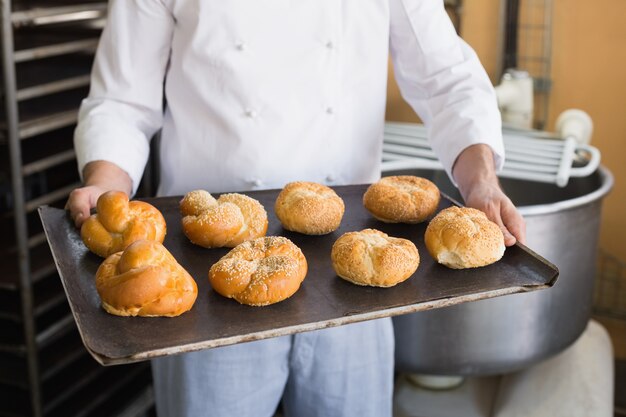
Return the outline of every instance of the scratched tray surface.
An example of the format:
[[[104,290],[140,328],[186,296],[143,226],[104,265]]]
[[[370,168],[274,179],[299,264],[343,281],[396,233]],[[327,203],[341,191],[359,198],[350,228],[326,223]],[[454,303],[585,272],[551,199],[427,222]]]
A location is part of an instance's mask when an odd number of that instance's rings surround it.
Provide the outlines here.
[[[221,296],[212,290],[208,281],[208,269],[229,249],[207,249],[191,244],[183,234],[178,209],[179,196],[146,200],[162,211],[168,228],[164,244],[197,281],[199,291],[192,310],[176,318],[117,317],[106,313],[101,307],[93,278],[102,259],[87,251],[65,211],[41,206],[40,214],[74,317],[86,348],[102,364],[126,363],[167,355],[290,334],[365,320],[413,312],[498,296],[546,288],[554,285],[558,272],[552,264],[520,245],[507,248],[503,259],[492,265],[478,269],[452,270],[435,263],[426,250],[423,238],[426,225],[387,224],[374,219],[362,206],[362,197],[367,185],[335,187],[336,192],[344,199],[346,210],[340,229],[326,236],[306,236],[284,230],[275,215],[273,209],[278,190],[245,193],[259,200],[267,210],[269,218],[268,235],[285,235],[301,248],[308,261],[308,273],[300,289],[291,298],[271,306],[257,307],[246,306]],[[411,239],[418,248],[421,259],[417,272],[406,281],[392,288],[377,288],[356,286],[339,278],[333,270],[330,259],[331,246],[342,233],[374,227],[396,237]],[[443,197],[439,210],[452,205],[451,200]]]

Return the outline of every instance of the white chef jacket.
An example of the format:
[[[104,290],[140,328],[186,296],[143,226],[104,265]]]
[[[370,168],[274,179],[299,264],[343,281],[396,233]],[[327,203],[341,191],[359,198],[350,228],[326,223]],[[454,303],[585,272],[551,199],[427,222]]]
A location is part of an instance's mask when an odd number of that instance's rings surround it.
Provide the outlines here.
[[[160,155],[160,195],[182,194],[196,187],[218,192],[282,187],[287,181],[306,180],[329,184],[369,183],[379,179],[385,109],[388,53],[392,54],[396,77],[404,97],[429,128],[431,144],[449,174],[457,155],[470,144],[486,143],[493,149],[498,170],[504,164],[500,117],[492,85],[473,51],[456,34],[440,0],[266,0],[113,0],[95,59],[90,94],[81,105],[75,143],[80,172],[89,161],[104,160],[113,162],[130,174],[135,192],[148,157],[150,138],[162,128]]]

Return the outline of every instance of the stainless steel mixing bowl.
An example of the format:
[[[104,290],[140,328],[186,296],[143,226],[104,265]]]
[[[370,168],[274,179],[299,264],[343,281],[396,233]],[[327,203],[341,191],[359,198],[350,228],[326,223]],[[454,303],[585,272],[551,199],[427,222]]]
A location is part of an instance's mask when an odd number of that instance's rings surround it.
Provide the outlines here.
[[[485,375],[503,373],[521,369],[561,351],[572,343],[581,334],[590,319],[602,200],[612,187],[613,177],[606,168],[601,167],[592,176],[581,178],[572,178],[566,187],[520,180],[502,179],[502,186],[521,211],[527,222],[527,246],[556,265],[561,272],[554,288],[536,292],[512,295],[434,310],[394,317],[396,341],[396,367],[397,371],[442,375]],[[447,194],[460,200],[458,193],[442,170],[404,170],[387,172],[382,175],[417,175],[431,179]]]

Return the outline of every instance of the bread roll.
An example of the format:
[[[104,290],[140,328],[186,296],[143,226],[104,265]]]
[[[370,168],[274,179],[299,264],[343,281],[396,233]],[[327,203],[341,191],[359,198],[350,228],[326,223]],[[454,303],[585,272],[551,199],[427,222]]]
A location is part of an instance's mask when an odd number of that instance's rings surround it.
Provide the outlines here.
[[[101,300],[103,308],[111,314],[122,316],[177,316],[191,309],[196,299],[198,290],[195,282],[186,270],[181,266],[161,243],[147,240],[142,240],[132,243],[125,251],[116,253],[106,258],[97,271],[96,276],[96,288]]]
[[[279,302],[293,295],[299,288],[307,273],[307,262],[301,250],[286,237],[260,237],[243,243],[233,249],[210,268],[209,273],[209,281],[214,290],[225,297],[233,298],[240,303],[255,306],[263,306]]]
[[[406,239],[391,237],[380,231],[372,229],[367,229],[357,232],[350,232],[343,235],[334,243],[331,253],[332,266],[339,277],[358,285],[364,285],[380,287],[390,287],[406,280],[414,273],[419,265],[420,259],[416,246],[410,241]]]
[[[180,211],[183,216],[182,225],[184,233],[192,243],[208,248],[225,247],[234,247],[247,240],[257,238],[265,235],[268,225],[267,213],[264,208],[257,200],[242,194],[233,193],[221,195],[217,200],[204,190],[195,190],[186,194],[180,203]]]
[[[434,259],[439,263],[454,269],[474,268],[488,265],[497,261],[503,256],[505,250],[504,237],[502,232],[498,225],[488,219],[482,211],[471,208],[454,206],[443,210],[430,221],[425,233],[425,240],[426,248]]]
[[[363,196],[363,203],[366,209],[377,219],[389,223],[419,223],[424,221],[436,212],[440,199],[440,192],[436,185],[427,179],[413,176],[391,176],[383,178],[369,187]]]
[[[89,217],[81,227],[81,237],[88,249],[102,257],[106,257],[123,250],[135,241],[145,239],[152,240],[162,243],[166,233],[166,223],[160,211],[148,203],[139,201],[130,201],[127,195],[120,191],[109,191],[99,197],[96,207],[97,213]]]
[[[339,227],[345,208],[343,200],[330,188],[324,185],[312,182],[293,182],[286,185],[278,195],[275,205],[275,213],[285,229],[309,235],[323,235],[334,231]]]

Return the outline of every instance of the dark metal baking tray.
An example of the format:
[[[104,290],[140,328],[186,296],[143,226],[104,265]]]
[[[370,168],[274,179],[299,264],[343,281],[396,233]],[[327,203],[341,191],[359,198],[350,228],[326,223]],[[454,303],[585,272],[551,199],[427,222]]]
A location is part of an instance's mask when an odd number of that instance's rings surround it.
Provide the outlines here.
[[[298,292],[285,301],[266,307],[249,307],[219,295],[211,289],[208,280],[208,269],[229,249],[207,249],[191,244],[182,232],[178,207],[179,197],[156,198],[147,200],[161,210],[167,222],[168,230],[164,244],[195,279],[199,289],[198,298],[192,310],[176,318],[161,318],[119,317],[108,314],[101,307],[94,281],[95,272],[103,260],[87,250],[67,214],[63,210],[47,207],[39,208],[47,237],[75,319],[85,346],[97,361],[105,365],[139,361],[161,356],[291,334],[378,318],[414,312],[499,296],[548,288],[554,284],[558,275],[558,268],[520,244],[508,248],[500,261],[487,267],[464,270],[453,270],[437,264],[426,251],[423,238],[426,225],[388,224],[375,220],[362,206],[362,196],[368,185],[333,187],[345,202],[346,210],[340,229],[326,236],[306,236],[284,230],[274,214],[273,207],[279,189],[245,193],[259,200],[268,211],[269,221],[268,235],[282,235],[288,237],[302,249],[308,261],[308,274]],[[376,227],[392,236],[410,239],[418,248],[421,259],[420,266],[410,279],[392,288],[377,288],[356,286],[339,278],[332,269],[330,254],[333,243],[344,232]],[[445,195],[438,210],[454,204]]]

